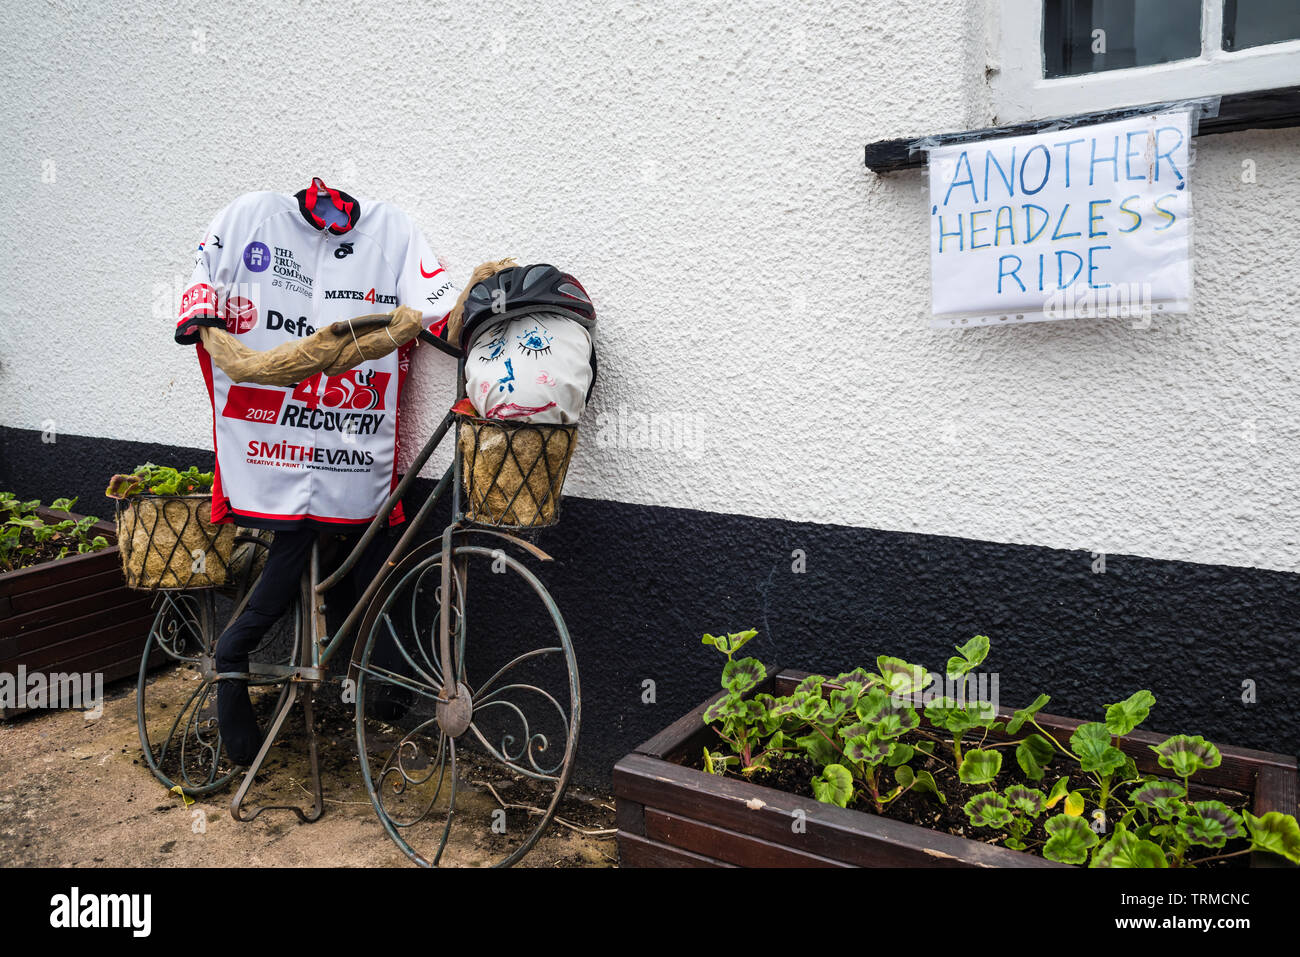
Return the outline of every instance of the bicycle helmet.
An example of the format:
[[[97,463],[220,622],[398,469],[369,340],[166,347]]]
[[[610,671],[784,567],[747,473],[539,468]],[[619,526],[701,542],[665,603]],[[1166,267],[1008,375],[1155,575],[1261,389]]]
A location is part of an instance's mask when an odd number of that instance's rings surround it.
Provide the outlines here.
[[[588,329],[594,329],[596,318],[594,306],[578,280],[548,263],[509,267],[475,284],[465,298],[459,345],[464,348],[471,342],[478,327],[489,321],[497,321],[537,311],[558,313],[575,320]]]

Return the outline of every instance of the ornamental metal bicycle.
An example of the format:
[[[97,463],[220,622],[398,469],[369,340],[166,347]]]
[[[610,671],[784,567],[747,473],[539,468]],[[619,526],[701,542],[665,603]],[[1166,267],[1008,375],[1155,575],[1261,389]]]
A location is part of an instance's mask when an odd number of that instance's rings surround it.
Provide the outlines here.
[[[322,569],[324,535],[317,538],[295,602],[252,653],[248,673],[218,673],[214,663],[216,639],[244,608],[267,556],[268,533],[241,532],[233,538],[223,584],[200,587],[157,587],[161,602],[139,665],[136,712],[145,761],[159,781],[192,796],[210,795],[231,784],[241,772],[225,755],[216,721],[216,685],[223,680],[246,680],[267,734],[231,800],[233,818],[247,822],[267,810],[291,810],[303,823],[317,820],[324,811],[315,707],[333,668],[341,677],[341,691],[353,698],[358,765],[371,802],[387,834],[412,861],[423,866],[511,865],[528,853],[552,821],[574,767],[581,709],[577,663],[568,629],[556,603],[526,562],[551,557],[518,533],[554,524],[578,426],[487,420],[456,410],[447,413],[346,558],[328,575]],[[385,563],[331,634],[327,621],[328,598],[360,560],[436,449],[450,433],[455,437],[452,463],[406,526]],[[304,715],[313,805],[248,804],[249,790],[297,705]],[[449,491],[452,519],[440,535],[420,544],[418,533]],[[465,359],[460,350],[425,331],[419,338],[457,358],[457,398],[465,398]],[[387,316],[367,316],[337,324],[336,334],[357,333],[387,321]],[[228,615],[218,615],[218,602],[232,606]]]

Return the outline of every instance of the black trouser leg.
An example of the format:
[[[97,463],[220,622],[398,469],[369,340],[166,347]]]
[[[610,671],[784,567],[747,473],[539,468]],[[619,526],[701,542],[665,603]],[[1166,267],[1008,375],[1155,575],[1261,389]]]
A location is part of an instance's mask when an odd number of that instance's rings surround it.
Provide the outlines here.
[[[394,540],[389,530],[381,530],[365,551],[361,554],[355,567],[327,594],[327,620],[331,634],[336,632],[375,576],[379,572],[393,547]],[[358,541],[359,535],[350,535],[338,542],[338,548],[328,565],[331,570],[337,568],[350,555]]]
[[[313,527],[289,531],[277,531],[269,547],[266,565],[256,582],[244,611],[218,639],[215,656],[216,669],[221,672],[247,672],[250,654],[293,601],[299,587],[301,575],[309,560],[312,546],[319,533]],[[261,736],[245,681],[223,680],[218,683],[217,706],[219,728],[229,757],[237,765],[250,765],[261,745]]]

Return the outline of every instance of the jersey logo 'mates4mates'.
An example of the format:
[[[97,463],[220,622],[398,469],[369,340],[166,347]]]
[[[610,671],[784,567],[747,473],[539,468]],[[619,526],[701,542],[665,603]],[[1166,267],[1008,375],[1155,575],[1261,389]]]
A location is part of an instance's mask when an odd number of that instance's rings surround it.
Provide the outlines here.
[[[359,290],[326,290],[324,299],[346,299],[370,302],[372,303],[396,305],[398,300],[396,294],[376,294],[376,290],[372,287],[367,293]]]

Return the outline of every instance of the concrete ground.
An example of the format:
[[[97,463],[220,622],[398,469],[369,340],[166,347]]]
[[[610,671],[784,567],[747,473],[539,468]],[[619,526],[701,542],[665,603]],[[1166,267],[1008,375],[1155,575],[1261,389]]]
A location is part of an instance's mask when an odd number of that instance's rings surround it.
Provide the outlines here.
[[[158,782],[143,761],[136,723],[135,683],[125,682],[107,690],[102,717],[88,721],[82,711],[41,711],[0,723],[0,860],[9,866],[154,867],[233,866],[277,867],[410,866],[410,862],[382,829],[360,776],[351,712],[341,705],[318,710],[326,814],[316,823],[300,824],[292,813],[269,811],[248,824],[232,820],[227,807],[241,777],[218,793],[189,805]],[[599,833],[613,827],[613,799],[570,788],[556,815],[574,826],[553,823],[519,866],[542,867],[607,867],[616,864],[613,833]],[[250,793],[250,803],[294,803],[310,807],[305,740],[300,717],[293,714]],[[482,832],[454,843],[448,852],[459,865],[481,865],[487,843]],[[155,677],[162,698],[184,701],[184,675],[174,667]],[[498,776],[493,779],[499,801],[530,805],[524,785]],[[492,797],[483,789],[467,796],[490,813]]]

